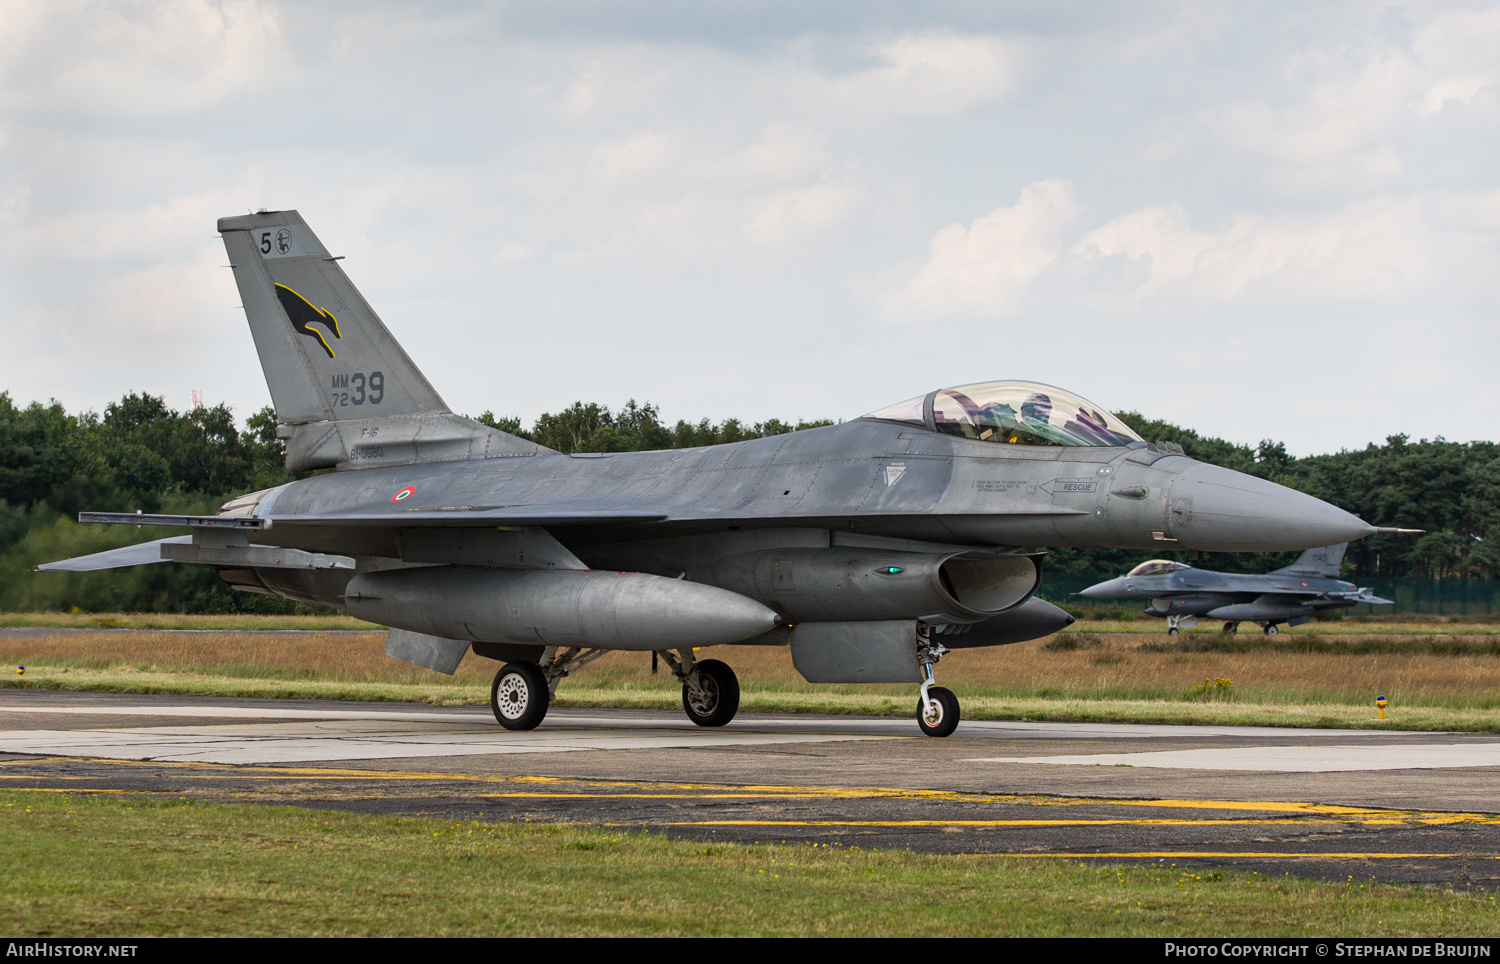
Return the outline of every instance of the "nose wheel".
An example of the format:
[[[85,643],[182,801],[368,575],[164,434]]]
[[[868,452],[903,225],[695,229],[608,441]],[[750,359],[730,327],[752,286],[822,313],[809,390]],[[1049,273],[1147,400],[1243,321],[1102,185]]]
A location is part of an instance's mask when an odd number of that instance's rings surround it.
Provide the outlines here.
[[[947,688],[936,686],[933,666],[947,650],[939,644],[933,643],[929,635],[919,640],[918,658],[921,662],[923,678],[917,710],[917,722],[924,735],[935,737],[946,737],[954,732],[960,721],[960,707],[957,697]]]
[[[954,732],[960,720],[960,707],[956,696],[949,690],[943,687],[933,686],[926,687],[925,698],[918,701],[918,723],[921,730],[925,735],[935,737],[946,737]]]

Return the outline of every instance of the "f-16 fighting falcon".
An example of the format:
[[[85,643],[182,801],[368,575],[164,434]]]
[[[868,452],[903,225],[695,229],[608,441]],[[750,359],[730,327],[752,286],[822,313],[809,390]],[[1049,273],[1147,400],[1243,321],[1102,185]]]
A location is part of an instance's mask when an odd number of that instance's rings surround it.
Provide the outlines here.
[[[1291,565],[1263,575],[1224,573],[1202,570],[1168,560],[1153,560],[1142,563],[1123,576],[1096,584],[1076,594],[1088,599],[1149,599],[1145,614],[1166,619],[1170,635],[1177,635],[1180,627],[1194,627],[1198,615],[1224,621],[1223,632],[1235,633],[1241,621],[1257,622],[1266,634],[1277,634],[1280,622],[1293,626],[1304,624],[1317,612],[1362,604],[1391,605],[1392,601],[1373,595],[1371,590],[1338,579],[1347,543],[1307,550]]]
[[[613,454],[559,453],[452,413],[296,211],[262,212],[218,221],[277,416],[289,471],[337,470],[233,499],[211,518],[82,512],[81,522],[189,526],[191,534],[45,565],[47,571],[77,571],[166,561],[212,565],[233,587],[340,608],[390,628],[387,655],[451,674],[468,652],[503,663],[492,685],[492,707],[500,726],[527,730],[540,724],[560,680],[608,650],[656,651],[681,683],[684,710],[700,726],[726,725],[739,707],[738,678],[723,661],[698,657],[698,648],[727,644],[789,645],[795,668],[811,683],[919,683],[918,724],[928,735],[947,736],[960,720],[957,699],[934,681],[934,664],[952,648],[1000,645],[1052,634],[1073,620],[1036,596],[1045,546],[1257,551],[1299,549],[1362,537],[1376,530],[1347,512],[1290,489],[1187,458],[1171,444],[1149,444],[1101,407],[1066,391],[1032,382],[1001,381],[937,390],[833,426],[698,449]]]

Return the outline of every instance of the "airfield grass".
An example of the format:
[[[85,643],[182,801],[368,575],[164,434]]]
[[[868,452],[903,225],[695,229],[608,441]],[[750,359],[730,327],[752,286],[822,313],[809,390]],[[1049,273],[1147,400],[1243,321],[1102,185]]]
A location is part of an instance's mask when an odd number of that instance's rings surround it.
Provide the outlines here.
[[[939,680],[959,695],[965,718],[1345,727],[1500,732],[1500,636],[1326,636],[1306,632],[1271,638],[1199,633],[1178,637],[1075,632],[1012,646],[952,652],[939,665]],[[410,701],[442,705],[487,705],[495,663],[470,655],[452,678],[384,657],[384,633],[173,633],[136,631],[53,635],[0,641],[0,687],[261,697]],[[748,711],[912,716],[915,709],[915,685],[812,685],[799,678],[786,647],[730,646],[700,652],[731,664],[742,681],[742,708]],[[651,675],[649,653],[611,653],[562,682],[554,706],[680,709],[680,687],[665,670]],[[1378,693],[1390,698],[1386,721],[1377,724],[1373,700]]]
[[[48,612],[0,612],[0,628],[41,627],[84,629],[116,628],[131,629],[216,630],[262,631],[267,630],[384,630],[378,626],[332,610],[323,613],[290,615]],[[1341,620],[1314,623],[1291,629],[1283,625],[1280,632],[1298,635],[1309,633],[1323,636],[1418,635],[1488,636],[1500,634],[1500,614],[1439,615],[1414,613],[1390,615],[1357,614]],[[1065,631],[1142,635],[1157,635],[1163,632],[1165,623],[1119,606],[1113,607],[1087,607],[1077,610],[1079,622]],[[1218,624],[1205,622],[1197,629],[1184,631],[1190,636],[1217,632]],[[1246,623],[1244,635],[1258,636],[1258,628]]]
[[[383,628],[342,613],[330,612],[322,614],[276,615],[242,614],[109,613],[31,612],[0,612],[0,628],[37,627],[83,629],[117,628],[128,629],[215,630],[375,630]]]
[[[365,815],[261,805],[0,791],[0,824],[7,844],[7,873],[0,875],[0,906],[11,933],[30,937],[149,936],[608,936],[854,935],[863,936],[1286,936],[1339,933],[1379,936],[1485,936],[1500,927],[1500,903],[1488,895],[1350,880],[1340,884],[1197,868],[1106,866],[1052,858],[932,855],[821,846],[709,844],[595,827],[511,824]]]

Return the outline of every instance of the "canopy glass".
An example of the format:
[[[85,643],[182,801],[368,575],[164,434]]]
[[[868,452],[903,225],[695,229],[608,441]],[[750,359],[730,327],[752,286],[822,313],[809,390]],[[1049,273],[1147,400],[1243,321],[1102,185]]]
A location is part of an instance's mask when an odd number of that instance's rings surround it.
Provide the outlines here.
[[[864,416],[923,425],[936,431],[983,441],[1014,444],[1074,446],[1118,446],[1141,440],[1128,426],[1096,404],[1070,392],[1040,383],[1021,381],[997,381],[945,389],[889,406]]]
[[[1127,575],[1135,576],[1162,575],[1189,568],[1183,564],[1166,560],[1152,560],[1142,563],[1131,570]]]

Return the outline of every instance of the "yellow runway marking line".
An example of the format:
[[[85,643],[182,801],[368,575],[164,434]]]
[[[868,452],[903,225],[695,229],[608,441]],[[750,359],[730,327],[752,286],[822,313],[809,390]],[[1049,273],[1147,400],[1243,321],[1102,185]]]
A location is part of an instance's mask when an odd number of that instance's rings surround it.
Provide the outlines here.
[[[679,798],[849,799],[854,800],[882,799],[1057,807],[1103,806],[1263,812],[1367,819],[1362,823],[1500,823],[1500,815],[1459,812],[1409,811],[1292,801],[1248,801],[1193,799],[1094,798],[881,787],[835,787],[811,785],[742,785],[657,781],[633,781],[439,771],[416,771],[315,767],[279,767],[191,762],[120,761],[73,757],[54,757],[0,761],[0,765],[99,762],[119,766],[189,771],[203,777],[219,779],[302,780],[393,780],[405,782],[466,782],[576,787],[579,791],[554,793],[553,798],[605,796],[589,790],[634,791],[644,797],[666,791],[681,791]],[[498,797],[527,795],[518,791],[478,795]],[[534,793],[538,799],[549,795]]]
[[[1269,818],[1265,819],[1211,819],[1197,820],[1182,818],[1102,818],[1098,819],[956,819],[866,820],[779,820],[734,819],[651,823],[656,826],[832,827],[1053,827],[1126,826],[1182,826],[1215,827],[1276,825],[1294,827],[1363,824],[1367,821],[1322,819],[1302,820]],[[1500,821],[1486,820],[1482,823],[1494,823]]]

